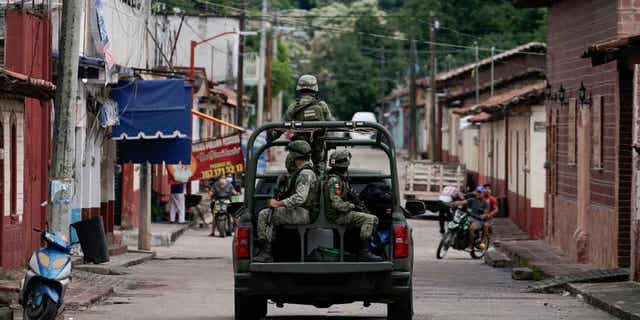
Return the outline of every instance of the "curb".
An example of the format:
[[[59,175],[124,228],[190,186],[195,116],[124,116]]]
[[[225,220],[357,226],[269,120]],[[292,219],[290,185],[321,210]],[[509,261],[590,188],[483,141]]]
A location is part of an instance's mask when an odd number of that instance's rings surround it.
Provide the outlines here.
[[[584,291],[570,283],[562,287],[572,294],[577,295],[581,295],[585,302],[594,307],[604,311],[618,318],[625,320],[640,320],[640,315],[630,312],[617,305],[608,303],[590,293]]]
[[[137,265],[153,260],[156,256],[156,252],[138,251],[134,250],[130,250],[127,252],[142,253],[149,253],[145,256],[137,259],[134,259],[125,263],[119,266],[124,267],[129,267]]]

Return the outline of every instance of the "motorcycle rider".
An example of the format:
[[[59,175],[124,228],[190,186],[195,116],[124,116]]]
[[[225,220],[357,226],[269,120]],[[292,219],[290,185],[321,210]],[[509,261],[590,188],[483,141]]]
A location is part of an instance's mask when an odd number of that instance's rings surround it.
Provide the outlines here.
[[[319,206],[318,201],[318,180],[310,162],[311,152],[311,146],[304,140],[290,141],[287,147],[288,154],[285,162],[289,176],[286,182],[286,189],[281,194],[282,199],[269,199],[268,203],[269,207],[260,211],[258,216],[257,233],[259,253],[253,260],[257,262],[272,262],[272,243],[276,236],[275,228],[280,225],[307,224],[314,220]]]
[[[212,229],[210,236],[215,236],[215,230],[216,226],[215,224],[217,212],[214,210],[216,202],[225,199],[230,199],[232,195],[237,195],[238,193],[233,187],[227,178],[225,174],[221,174],[216,182],[211,186],[210,191],[211,204],[211,208],[213,212]]]
[[[477,231],[483,229],[485,221],[488,217],[489,205],[488,201],[484,197],[485,190],[483,186],[478,186],[474,191],[474,196],[466,200],[463,200],[452,202],[452,204],[457,205],[467,205],[471,212],[470,219],[471,217],[471,225],[469,229],[470,234],[469,245],[470,249],[473,246]]]
[[[491,224],[491,220],[497,215],[498,211],[497,199],[493,195],[493,189],[491,184],[486,184],[483,186],[485,190],[484,195],[485,200],[488,202],[489,207],[488,211],[486,215],[486,220],[483,225],[483,246],[485,241],[489,234]]]
[[[378,224],[378,218],[371,214],[355,211],[357,207],[354,203],[358,201],[357,197],[353,192],[350,184],[347,178],[348,169],[352,155],[348,150],[340,150],[334,152],[329,159],[329,165],[331,168],[328,173],[328,179],[325,185],[325,191],[328,196],[328,202],[327,217],[329,222],[339,225],[346,225],[360,228],[360,233],[361,245],[359,255],[360,260],[372,262],[378,262],[384,259],[372,253],[369,248],[370,240]]]
[[[317,78],[312,75],[304,74],[298,80],[296,88],[296,100],[287,109],[283,119],[285,121],[332,121],[334,118],[327,103],[322,100],[318,97],[319,88]],[[324,129],[312,132],[296,132],[291,139],[292,141],[299,140],[303,140],[309,143],[312,149],[311,158],[313,164],[317,172],[323,172],[325,167],[324,158],[324,140],[325,134]],[[269,140],[275,140],[283,133],[272,131],[269,135]]]

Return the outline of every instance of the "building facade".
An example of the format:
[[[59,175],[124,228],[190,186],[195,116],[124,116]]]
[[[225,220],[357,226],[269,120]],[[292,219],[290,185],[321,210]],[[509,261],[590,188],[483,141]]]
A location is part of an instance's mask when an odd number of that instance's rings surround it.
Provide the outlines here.
[[[632,152],[633,86],[634,82],[633,69],[616,61],[595,65],[580,56],[594,43],[615,39],[638,30],[639,25],[634,17],[640,13],[640,8],[631,1],[580,1],[576,0],[548,1],[530,1],[522,0],[513,2],[518,7],[548,6],[547,61],[547,76],[549,84],[549,97],[546,101],[547,119],[547,177],[545,223],[545,239],[578,261],[604,267],[629,267],[631,252]],[[580,95],[582,87],[584,95]]]

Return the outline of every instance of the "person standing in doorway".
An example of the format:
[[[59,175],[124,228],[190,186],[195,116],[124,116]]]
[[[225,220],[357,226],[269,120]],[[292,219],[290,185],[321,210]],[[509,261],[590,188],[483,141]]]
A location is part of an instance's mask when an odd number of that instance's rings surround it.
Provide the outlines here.
[[[175,224],[176,220],[176,214],[178,217],[178,223],[182,224],[186,223],[185,218],[185,205],[184,184],[176,184],[171,186],[170,207],[170,222]]]

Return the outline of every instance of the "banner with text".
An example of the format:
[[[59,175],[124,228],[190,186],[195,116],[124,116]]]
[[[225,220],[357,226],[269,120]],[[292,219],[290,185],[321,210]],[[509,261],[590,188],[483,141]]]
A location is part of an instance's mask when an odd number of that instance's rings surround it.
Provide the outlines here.
[[[234,134],[225,137],[192,143],[191,165],[167,165],[170,176],[171,184],[184,183],[194,180],[211,179],[223,174],[231,174],[244,172],[245,168],[243,155],[241,145],[241,134]]]

